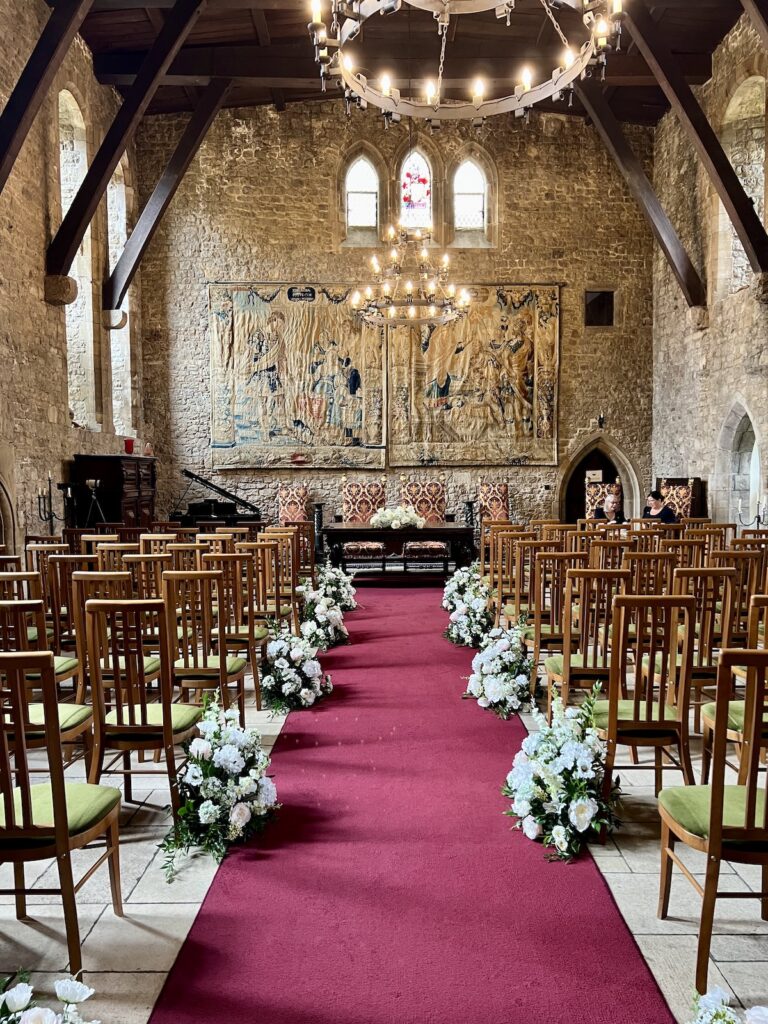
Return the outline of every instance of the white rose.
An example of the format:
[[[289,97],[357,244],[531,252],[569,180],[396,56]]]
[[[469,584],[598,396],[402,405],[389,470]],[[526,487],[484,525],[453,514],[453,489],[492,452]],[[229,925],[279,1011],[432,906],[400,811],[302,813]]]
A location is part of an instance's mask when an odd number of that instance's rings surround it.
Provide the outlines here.
[[[197,727],[202,737],[206,738],[212,736],[216,731],[218,727],[218,723],[210,720],[203,720],[199,722]]]
[[[515,815],[519,817],[524,818],[530,814],[531,809],[531,805],[529,801],[518,797],[512,805],[512,809]]]
[[[219,817],[219,809],[212,801],[208,800],[202,803],[198,810],[198,819],[202,825],[212,824]]]
[[[537,839],[542,833],[542,826],[530,815],[522,820],[522,830],[526,837],[531,840]]]
[[[24,1012],[18,1020],[18,1024],[62,1024],[62,1017],[50,1009],[42,1007],[34,1007],[24,1011]]]
[[[764,1006],[756,1006],[751,1008],[747,1009],[745,1016],[745,1024],[768,1024],[768,1007]]]
[[[233,807],[230,813],[230,822],[237,827],[242,829],[251,819],[251,812],[247,805],[243,803],[236,803]]]
[[[29,984],[23,983],[19,983],[4,993],[4,1000],[0,1000],[0,1005],[4,1005],[6,1009],[12,1012],[17,1012],[25,1009],[28,1005],[32,998],[33,992],[33,988]]]
[[[191,757],[197,758],[203,760],[210,760],[212,753],[212,748],[211,743],[204,739],[196,738],[190,743],[189,753]]]
[[[299,695],[302,702],[305,706],[311,706],[315,701],[315,693],[311,690],[306,688],[301,690]]]
[[[75,1004],[83,1002],[89,998],[94,994],[95,990],[71,977],[57,980],[55,983],[55,990],[57,998],[63,1003],[68,1004]]]
[[[402,524],[400,520],[401,519],[394,519],[391,524],[392,529],[397,529],[401,528]]]
[[[293,662],[300,662],[303,658],[303,652],[302,648],[298,646],[294,646],[290,652],[290,657]]]
[[[305,663],[303,667],[303,671],[306,677],[310,679],[314,679],[320,676],[322,671],[320,663],[315,660],[310,660]]]
[[[567,831],[563,825],[557,825],[552,830],[552,839],[557,850],[561,852],[566,852],[568,845],[568,838]]]
[[[258,798],[260,803],[267,807],[273,806],[277,800],[277,792],[276,787],[272,779],[268,777],[264,777],[259,780],[258,789]]]
[[[594,799],[590,798],[582,798],[572,802],[569,808],[568,815],[570,821],[578,831],[583,833],[589,828],[594,817],[598,810],[598,806]]]

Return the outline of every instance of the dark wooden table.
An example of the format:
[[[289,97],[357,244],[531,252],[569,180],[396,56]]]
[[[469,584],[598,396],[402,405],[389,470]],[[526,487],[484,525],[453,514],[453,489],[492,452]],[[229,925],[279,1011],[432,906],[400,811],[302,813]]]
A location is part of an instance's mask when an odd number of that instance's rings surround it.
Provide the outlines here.
[[[384,545],[386,558],[394,561],[402,559],[403,544],[412,541],[441,541],[448,545],[451,559],[456,563],[457,567],[469,565],[475,556],[474,531],[472,527],[455,523],[439,523],[425,524],[424,528],[406,527],[398,529],[373,527],[368,524],[337,522],[323,526],[322,533],[329,551],[331,563],[338,568],[343,562],[343,545],[349,542],[375,541]]]

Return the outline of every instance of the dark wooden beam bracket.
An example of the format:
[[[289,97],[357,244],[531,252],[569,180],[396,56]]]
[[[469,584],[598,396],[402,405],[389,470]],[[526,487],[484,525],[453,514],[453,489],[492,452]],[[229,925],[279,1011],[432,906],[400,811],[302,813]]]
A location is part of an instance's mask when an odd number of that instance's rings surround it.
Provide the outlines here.
[[[576,83],[575,88],[576,93],[650,225],[652,231],[670,266],[682,290],[689,307],[706,306],[706,291],[703,283],[676,231],[663,208],[639,159],[630,146],[600,86],[595,82],[587,79]]]
[[[207,87],[161,177],[146,204],[111,275],[104,283],[102,298],[103,309],[107,311],[119,309],[149,244],[199,148],[224,101],[231,84],[228,80],[216,80]]]
[[[68,273],[79,247],[118,164],[167,70],[200,15],[206,8],[208,0],[177,0],[154,44],[144,59],[135,81],[114,119],[59,229],[49,247],[47,255],[47,273],[59,277]]]
[[[72,41],[93,4],[94,0],[62,0],[52,12],[28,61],[0,116],[0,194],[3,189],[43,101],[68,51]]]

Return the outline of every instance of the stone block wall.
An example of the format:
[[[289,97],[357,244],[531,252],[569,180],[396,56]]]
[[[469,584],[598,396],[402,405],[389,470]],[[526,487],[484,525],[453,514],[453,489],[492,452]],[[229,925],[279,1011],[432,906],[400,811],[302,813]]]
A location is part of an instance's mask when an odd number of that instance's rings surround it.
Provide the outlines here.
[[[44,302],[45,253],[61,217],[59,181],[58,94],[63,88],[72,92],[84,116],[89,156],[93,156],[120,103],[115,92],[98,84],[93,76],[91,54],[79,37],[74,43],[38,115],[0,199],[0,445],[0,509],[9,507],[2,520],[14,519],[18,543],[26,532],[44,532],[37,514],[37,489],[46,487],[49,471],[56,482],[62,479],[64,462],[76,452],[109,452],[122,450],[122,440],[112,430],[109,334],[101,326],[100,289],[107,263],[107,230],[106,203],[102,203],[90,231],[93,256],[92,288],[84,300],[91,303],[95,335],[95,403],[98,413],[98,430],[80,429],[71,425],[69,410],[65,308]],[[0,28],[7,43],[0,69],[0,106],[4,105],[51,11],[43,0],[0,0]],[[138,287],[132,297],[132,325],[134,360],[139,370],[140,301]],[[61,502],[56,491],[56,513],[62,514]],[[135,167],[135,153],[128,154],[129,166]],[[136,200],[131,196],[132,217]]]
[[[213,472],[209,452],[210,421],[208,282],[328,280],[356,282],[363,275],[371,251],[342,245],[340,188],[349,155],[363,150],[391,176],[388,198],[392,220],[399,164],[410,143],[406,123],[386,131],[374,110],[347,120],[339,103],[294,104],[278,115],[271,107],[221,111],[147,252],[142,269],[145,430],[159,457],[160,511],[167,514],[185,489],[180,470],[186,467],[255,502],[273,517],[277,485],[282,479],[309,480],[312,501],[324,501],[327,519],[340,509],[339,473],[315,470]],[[515,514],[524,517],[557,513],[568,460],[600,438],[618,450],[644,490],[649,480],[652,394],[652,240],[643,218],[593,129],[577,118],[534,114],[529,125],[511,118],[490,119],[478,134],[466,123],[413,139],[428,152],[434,168],[435,224],[441,242],[451,241],[441,213],[448,196],[452,170],[463,153],[479,150],[493,169],[493,201],[498,213],[491,248],[451,250],[457,281],[559,282],[563,283],[558,466],[413,470],[420,475],[446,473],[450,511],[460,513],[463,501],[476,495],[479,475],[510,481]],[[184,115],[146,118],[138,136],[141,195],[145,201],[186,123]],[[616,288],[617,312],[615,329],[584,328],[583,295],[585,288]],[[629,126],[630,140],[651,171],[652,132]],[[388,470],[390,499],[394,499],[401,470]],[[603,435],[595,429],[600,411],[607,417]],[[193,490],[184,500],[205,494]]]
[[[729,271],[734,247],[729,226],[724,254],[722,210],[709,180],[676,118],[668,113],[656,130],[654,169],[656,189],[691,256],[705,278],[709,296],[708,323],[702,331],[692,327],[684,301],[661,253],[654,254],[654,353],[653,462],[655,476],[700,476],[708,482],[711,513],[724,522],[734,516],[734,490],[740,484],[733,474],[735,445],[740,444],[742,416],[749,415],[761,455],[763,491],[768,479],[768,306],[761,299],[762,283],[737,260],[734,280],[720,280],[725,254]],[[735,150],[725,120],[730,102],[742,84],[752,77],[768,73],[768,56],[744,15],[714,54],[712,79],[696,91],[706,113],[728,149]],[[754,172],[754,155],[741,144],[732,155],[751,192],[765,171]],[[765,127],[749,125],[750,150],[756,137],[765,138]],[[764,208],[761,195],[752,195],[761,214]]]

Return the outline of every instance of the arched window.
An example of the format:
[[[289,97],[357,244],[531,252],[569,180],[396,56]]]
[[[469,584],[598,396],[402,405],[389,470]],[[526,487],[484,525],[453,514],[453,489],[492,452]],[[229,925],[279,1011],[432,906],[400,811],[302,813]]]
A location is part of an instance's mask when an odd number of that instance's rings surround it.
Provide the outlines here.
[[[132,400],[132,378],[130,332],[130,292],[124,300],[121,309],[129,318],[122,328],[110,331],[110,350],[113,424],[115,433],[125,435],[133,433]],[[108,186],[107,195],[109,270],[113,271],[127,240],[127,196],[124,166],[122,162],[116,169]]]
[[[454,176],[453,189],[454,228],[457,234],[464,231],[478,232],[486,230],[487,200],[487,182],[482,169],[472,160],[468,159],[461,163]]]
[[[758,215],[762,219],[764,214],[765,198],[766,91],[766,80],[761,76],[753,76],[743,82],[732,97],[727,109],[720,134],[721,143]],[[721,298],[748,285],[752,276],[751,266],[723,205],[719,203],[717,250],[717,296]]]
[[[346,220],[348,229],[362,228],[369,229],[377,229],[379,222],[379,177],[372,163],[366,158],[361,156],[351,164],[347,172],[345,182]]]
[[[74,422],[82,426],[96,426],[96,402],[91,233],[89,226],[69,273],[77,281],[78,295],[74,302],[66,306],[66,323],[69,408]],[[73,95],[68,90],[61,90],[58,99],[61,210],[63,218],[78,191],[87,171],[88,161],[85,123],[80,109]]]
[[[401,211],[400,220],[404,227],[424,228],[432,226],[432,173],[426,160],[418,151],[413,151],[406,156],[403,163],[401,177]]]

